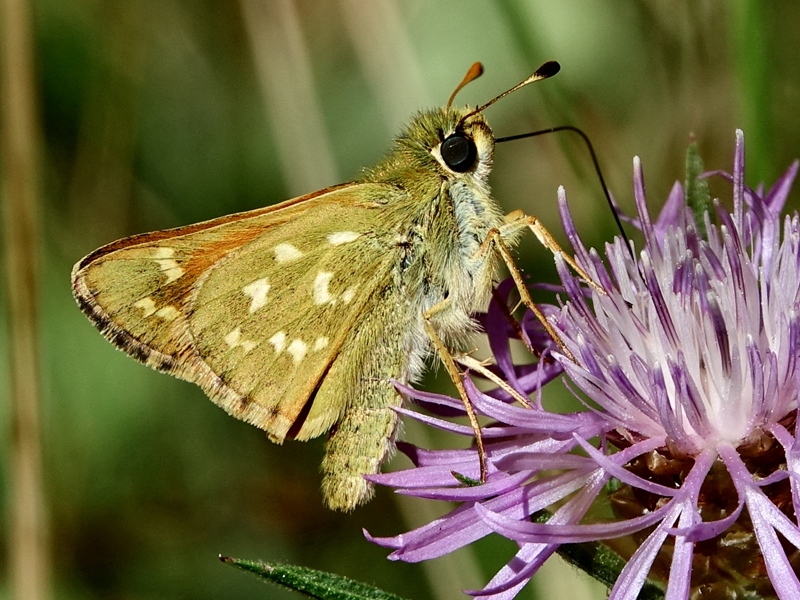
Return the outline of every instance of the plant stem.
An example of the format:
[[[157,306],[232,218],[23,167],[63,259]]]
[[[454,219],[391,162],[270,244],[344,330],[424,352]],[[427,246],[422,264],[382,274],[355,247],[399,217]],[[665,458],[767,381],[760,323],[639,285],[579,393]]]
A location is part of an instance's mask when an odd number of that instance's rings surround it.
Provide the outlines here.
[[[10,358],[11,446],[9,454],[10,476],[9,570],[12,595],[18,600],[40,600],[49,597],[50,581],[49,535],[45,510],[42,467],[37,318],[37,258],[38,254],[36,140],[34,77],[30,4],[25,0],[5,0],[2,5],[2,93],[2,108],[3,206]]]

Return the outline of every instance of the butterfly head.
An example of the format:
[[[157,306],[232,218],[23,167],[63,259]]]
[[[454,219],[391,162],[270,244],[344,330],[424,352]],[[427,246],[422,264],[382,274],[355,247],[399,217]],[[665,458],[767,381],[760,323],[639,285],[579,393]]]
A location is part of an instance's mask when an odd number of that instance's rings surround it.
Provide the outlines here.
[[[480,112],[463,119],[472,110],[449,108],[436,109],[419,114],[413,118],[408,128],[398,139],[398,143],[404,150],[412,152],[417,160],[423,162],[446,179],[456,179],[466,176],[471,176],[486,181],[490,170],[494,152],[494,137],[491,129]]]
[[[434,176],[435,180],[451,182],[470,180],[481,186],[486,184],[491,167],[494,151],[494,137],[482,114],[478,113],[464,118],[472,110],[467,108],[458,109],[448,107],[424,111],[414,116],[395,141],[394,148],[385,159],[366,172],[362,179],[397,183],[404,187]]]
[[[441,125],[437,130],[437,139],[430,146],[430,154],[438,164],[439,169],[449,178],[470,175],[486,183],[490,171],[494,154],[494,136],[482,113],[474,113],[470,108],[458,109],[447,108],[434,117]]]
[[[456,95],[463,87],[481,75],[484,70],[480,63],[474,63],[461,82],[452,93],[444,108],[424,112],[417,115],[397,140],[399,154],[411,159],[407,162],[403,160],[395,161],[390,159],[381,171],[391,170],[391,164],[405,163],[424,168],[425,173],[438,173],[441,177],[450,181],[472,177],[477,184],[486,184],[493,159],[495,139],[484,117],[484,110],[505,96],[531,83],[550,77],[561,69],[557,62],[551,61],[544,64],[525,80],[478,107],[454,108],[453,102]]]

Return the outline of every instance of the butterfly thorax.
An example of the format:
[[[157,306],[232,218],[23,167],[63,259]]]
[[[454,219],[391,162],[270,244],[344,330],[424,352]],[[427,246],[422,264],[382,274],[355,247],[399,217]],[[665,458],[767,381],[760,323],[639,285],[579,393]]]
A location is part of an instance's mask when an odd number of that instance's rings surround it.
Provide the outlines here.
[[[393,185],[398,193],[391,196],[383,211],[389,227],[394,229],[394,243],[402,257],[396,264],[394,278],[401,294],[411,300],[410,310],[418,316],[447,299],[448,307],[437,314],[434,321],[440,333],[450,344],[464,343],[464,334],[473,329],[471,314],[486,307],[497,273],[496,253],[484,251],[483,244],[491,230],[504,224],[502,211],[490,194],[488,179],[493,157],[494,139],[491,130],[480,113],[461,121],[470,109],[438,109],[418,114],[396,140],[393,150],[383,161],[365,174],[362,180]],[[443,154],[443,144],[455,134],[474,146],[474,157],[469,164],[451,168]],[[423,339],[420,316],[418,335]]]

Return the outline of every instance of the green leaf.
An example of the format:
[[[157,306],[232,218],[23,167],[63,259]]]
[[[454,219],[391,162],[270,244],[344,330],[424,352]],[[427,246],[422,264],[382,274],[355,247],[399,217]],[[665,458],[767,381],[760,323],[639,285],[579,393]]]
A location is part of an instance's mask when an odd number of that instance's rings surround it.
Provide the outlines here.
[[[626,565],[625,560],[609,548],[601,543],[597,542],[587,542],[576,544],[563,544],[559,546],[557,552],[565,561],[582,570],[611,589]],[[660,586],[648,579],[644,584],[638,596],[638,600],[664,600],[664,591]],[[543,510],[534,515],[533,521],[537,523],[545,523],[553,516],[549,511]]]
[[[626,565],[625,561],[617,554],[599,542],[588,542],[579,544],[562,544],[556,552],[569,563],[583,570],[610,588],[612,587]],[[659,586],[648,579],[644,584],[638,596],[638,600],[664,600],[664,591]]]
[[[354,581],[345,577],[304,567],[277,563],[270,563],[220,556],[220,561],[234,566],[242,570],[250,572],[265,580],[299,592],[313,598],[324,600],[404,600],[400,597],[369,585]]]
[[[687,148],[685,165],[686,177],[684,185],[686,201],[695,218],[700,236],[706,239],[705,220],[706,211],[713,220],[714,215],[708,183],[705,179],[698,179],[699,175],[704,172],[704,165],[696,142],[692,141]]]

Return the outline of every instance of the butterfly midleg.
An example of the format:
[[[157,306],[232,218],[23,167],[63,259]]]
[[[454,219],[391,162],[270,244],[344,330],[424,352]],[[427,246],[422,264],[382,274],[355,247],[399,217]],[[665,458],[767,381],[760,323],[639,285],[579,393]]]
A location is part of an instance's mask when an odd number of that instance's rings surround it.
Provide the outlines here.
[[[423,316],[425,330],[429,337],[449,376],[456,387],[464,405],[470,424],[474,432],[479,459],[480,475],[480,481],[485,482],[487,477],[486,456],[479,422],[465,388],[460,373],[451,353],[437,332],[432,320],[436,314],[448,309],[450,301],[445,299],[427,310]]]
[[[508,324],[512,329],[516,338],[522,341],[531,353],[538,356],[541,352],[532,346],[529,340],[523,331],[522,326],[512,314],[519,307],[509,307],[505,298],[501,297],[496,287],[492,289],[492,295],[493,299],[497,304]]]
[[[456,358],[457,362],[468,369],[477,373],[504,391],[522,405],[528,408],[535,408],[529,399],[524,396],[500,376],[487,368],[486,361],[480,361],[469,355],[463,355]]]
[[[522,303],[531,311],[551,338],[568,358],[575,361],[574,357],[566,347],[556,331],[533,301],[528,290],[521,273],[512,256],[508,244],[504,241],[504,236],[511,235],[518,232],[521,225],[529,225],[520,219],[508,223],[501,229],[494,228],[490,230],[476,253],[476,258],[496,250],[506,264],[515,283]],[[559,253],[565,254],[552,240]],[[552,252],[552,247],[548,247]]]

